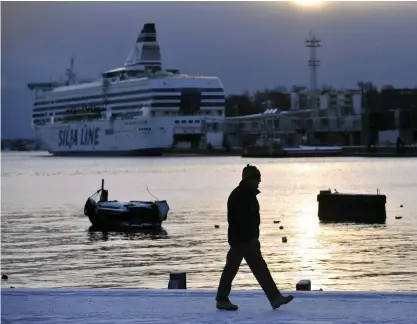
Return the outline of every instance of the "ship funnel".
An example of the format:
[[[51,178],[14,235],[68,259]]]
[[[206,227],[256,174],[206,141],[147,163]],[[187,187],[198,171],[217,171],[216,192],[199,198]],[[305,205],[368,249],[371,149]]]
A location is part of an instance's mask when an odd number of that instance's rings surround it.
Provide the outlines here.
[[[150,68],[155,71],[156,70],[160,70],[162,65],[160,51],[160,47],[157,38],[156,31],[154,23],[145,23],[137,39],[134,47],[131,53],[127,58],[124,65],[126,67],[139,67]]]

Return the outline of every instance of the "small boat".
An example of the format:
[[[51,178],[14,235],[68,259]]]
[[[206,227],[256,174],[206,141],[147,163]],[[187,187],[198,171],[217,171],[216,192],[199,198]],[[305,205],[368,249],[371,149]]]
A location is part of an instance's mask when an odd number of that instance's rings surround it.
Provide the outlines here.
[[[148,201],[129,201],[123,202],[115,200],[111,201],[108,200],[108,190],[104,189],[104,179],[102,179],[102,186],[99,190],[87,199],[84,208],[84,215],[88,216],[93,228],[111,230],[128,230],[141,229],[160,228],[162,224],[167,218],[169,207],[168,203],[164,200]],[[100,198],[97,202],[93,197],[100,194]]]

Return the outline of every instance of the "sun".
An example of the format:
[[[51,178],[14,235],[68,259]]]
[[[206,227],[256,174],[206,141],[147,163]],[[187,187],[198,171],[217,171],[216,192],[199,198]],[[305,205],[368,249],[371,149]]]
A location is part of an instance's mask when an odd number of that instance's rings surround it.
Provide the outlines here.
[[[294,4],[295,4],[299,6],[307,6],[312,7],[321,5],[324,1],[314,0],[303,0],[295,1],[293,0]]]

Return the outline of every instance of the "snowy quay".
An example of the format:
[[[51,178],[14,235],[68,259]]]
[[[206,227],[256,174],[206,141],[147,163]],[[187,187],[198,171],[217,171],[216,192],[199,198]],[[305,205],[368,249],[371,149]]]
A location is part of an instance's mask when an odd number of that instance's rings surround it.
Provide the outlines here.
[[[172,289],[166,290],[120,289],[30,289],[6,288],[1,290],[1,322],[6,324],[17,323],[77,324],[86,323],[100,324],[155,323],[183,324],[204,323],[247,323],[314,324],[347,323],[380,324],[384,323],[401,324],[415,324],[417,320],[417,292],[361,292],[285,291],[284,294],[292,293],[295,297],[291,303],[273,311],[262,291],[232,291],[230,297],[233,302],[239,305],[239,310],[234,312],[220,311],[215,308],[215,290],[182,290]]]

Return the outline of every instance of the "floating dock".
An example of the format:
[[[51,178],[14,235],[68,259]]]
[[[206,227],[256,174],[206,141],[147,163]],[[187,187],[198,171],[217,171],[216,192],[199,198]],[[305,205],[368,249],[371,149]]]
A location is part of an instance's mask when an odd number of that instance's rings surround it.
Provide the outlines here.
[[[317,197],[318,205],[318,216],[321,222],[343,222],[366,223],[385,223],[386,219],[386,195],[379,195],[379,191],[375,194],[334,193],[329,190],[322,190]]]

